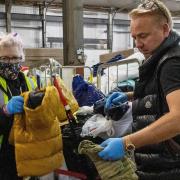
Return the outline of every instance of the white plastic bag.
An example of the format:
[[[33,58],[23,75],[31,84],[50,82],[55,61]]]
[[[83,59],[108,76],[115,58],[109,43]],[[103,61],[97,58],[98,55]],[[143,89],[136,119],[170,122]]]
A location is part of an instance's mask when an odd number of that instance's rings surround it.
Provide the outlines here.
[[[103,115],[99,114],[95,114],[95,115],[88,119],[82,128],[82,131],[80,135],[83,137],[86,136],[93,136],[94,138],[98,136],[98,135],[102,133],[106,133],[110,136],[112,136],[114,134],[114,130],[112,126],[112,122],[111,120],[107,120]]]
[[[78,111],[77,110],[75,114],[78,115],[86,115],[94,113],[93,112],[93,106],[83,106],[79,108]]]

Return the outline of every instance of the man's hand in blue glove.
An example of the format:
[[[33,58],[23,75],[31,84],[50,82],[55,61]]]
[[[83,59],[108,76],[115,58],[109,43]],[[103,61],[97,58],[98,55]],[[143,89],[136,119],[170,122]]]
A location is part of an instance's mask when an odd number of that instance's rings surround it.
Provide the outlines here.
[[[128,97],[125,93],[121,92],[113,92],[107,99],[105,105],[105,111],[109,109],[112,105],[112,104],[117,105],[120,103],[124,103],[124,102],[128,101]]]
[[[22,96],[13,96],[10,100],[6,106],[7,113],[10,114],[14,114],[23,112],[23,108],[24,100]]]
[[[99,145],[105,148],[100,152],[98,153],[99,157],[100,157],[105,160],[117,160],[123,158],[125,156],[125,152],[124,143],[122,138],[110,138],[106,140],[101,144]]]

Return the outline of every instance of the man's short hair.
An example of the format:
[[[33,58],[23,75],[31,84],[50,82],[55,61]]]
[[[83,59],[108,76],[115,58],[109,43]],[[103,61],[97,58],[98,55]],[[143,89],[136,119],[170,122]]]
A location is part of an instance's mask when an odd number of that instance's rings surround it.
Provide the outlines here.
[[[137,17],[138,17],[148,14],[146,15],[151,15],[158,18],[159,21],[158,22],[166,21],[171,29],[172,29],[173,25],[172,18],[171,14],[169,10],[164,3],[158,0],[143,0],[143,2],[136,8],[132,10],[129,14],[130,18]]]

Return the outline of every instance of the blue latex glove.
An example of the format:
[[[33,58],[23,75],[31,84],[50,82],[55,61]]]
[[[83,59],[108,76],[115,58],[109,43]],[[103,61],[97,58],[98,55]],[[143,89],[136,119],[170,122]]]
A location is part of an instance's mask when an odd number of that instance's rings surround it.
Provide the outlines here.
[[[128,97],[125,93],[121,92],[113,92],[107,99],[105,105],[105,111],[109,111],[108,110],[112,105],[113,104],[118,105],[119,103],[123,103],[128,101]]]
[[[24,98],[21,96],[13,96],[10,100],[6,106],[6,107],[8,114],[14,114],[23,112],[23,110]]]
[[[99,145],[105,148],[100,152],[98,153],[99,157],[100,157],[105,160],[117,160],[123,158],[125,156],[125,152],[124,143],[122,138],[110,138],[106,140],[101,144]]]

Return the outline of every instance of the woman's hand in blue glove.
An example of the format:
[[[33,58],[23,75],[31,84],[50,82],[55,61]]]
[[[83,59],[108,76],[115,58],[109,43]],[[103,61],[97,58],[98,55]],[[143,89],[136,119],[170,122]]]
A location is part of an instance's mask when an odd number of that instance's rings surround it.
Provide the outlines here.
[[[113,105],[111,104],[115,104],[115,105],[120,103],[124,103],[124,102],[128,101],[128,96],[123,92],[113,92],[107,99],[105,105],[105,112],[107,110],[108,112],[108,109]]]
[[[14,114],[23,112],[24,98],[21,96],[13,96],[10,100],[6,106],[7,113],[10,114]]]
[[[105,148],[100,152],[98,153],[99,157],[100,157],[105,160],[117,160],[123,158],[125,155],[125,150],[124,143],[122,138],[110,138],[106,140],[101,144],[99,145]]]

